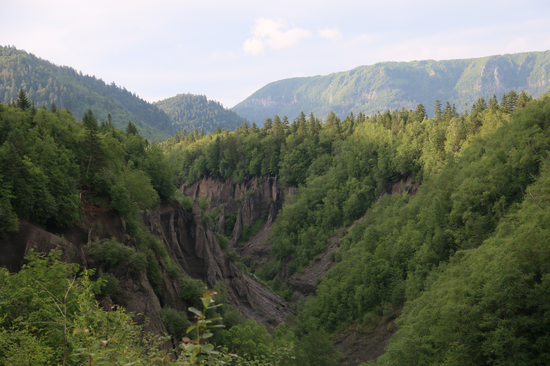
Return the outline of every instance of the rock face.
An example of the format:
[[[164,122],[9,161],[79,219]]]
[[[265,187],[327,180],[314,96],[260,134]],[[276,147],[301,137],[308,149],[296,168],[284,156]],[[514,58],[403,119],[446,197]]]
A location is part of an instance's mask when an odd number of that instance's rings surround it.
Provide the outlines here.
[[[284,300],[260,284],[241,272],[221,248],[212,230],[206,225],[202,223],[201,210],[197,201],[193,205],[192,212],[188,212],[175,200],[172,204],[164,204],[158,210],[146,211],[142,214],[145,226],[160,239],[164,242],[171,258],[188,274],[192,277],[201,279],[211,288],[217,282],[222,280],[228,292],[228,299],[245,318],[254,318],[258,323],[262,323],[268,327],[270,323],[278,323],[283,322],[288,314],[293,312]],[[163,303],[181,309],[179,287],[169,282],[165,275]]]
[[[82,248],[75,247],[70,242],[63,238],[47,231],[25,220],[20,220],[18,233],[9,233],[3,237],[0,237],[0,267],[5,267],[12,272],[16,272],[20,270],[25,262],[24,258],[32,248],[37,252],[46,253],[53,249],[60,249],[63,253],[61,259],[68,262],[75,262],[81,264],[87,264],[86,257]]]
[[[180,186],[180,192],[194,199],[205,198],[209,201],[208,210],[214,207],[219,208],[223,205],[216,228],[220,232],[224,231],[227,214],[237,214],[231,241],[234,243],[240,240],[244,225],[251,226],[267,212],[265,225],[269,226],[273,223],[287,196],[293,194],[294,188],[281,185],[274,176],[266,175],[259,177],[255,176],[247,179],[240,183],[234,183],[228,180],[210,177],[204,177],[190,186],[184,185]]]
[[[196,201],[191,212],[186,211],[176,200],[170,203],[163,203],[158,209],[142,211],[143,224],[164,243],[171,258],[189,276],[203,280],[209,287],[213,287],[218,281],[222,281],[226,286],[230,303],[246,318],[252,318],[268,327],[283,322],[288,314],[293,312],[284,300],[240,271],[221,248],[212,230],[202,222],[200,206]],[[136,248],[135,240],[127,234],[124,219],[114,212],[87,203],[84,222],[66,229],[49,232],[30,222],[21,219],[19,232],[9,234],[0,239],[0,266],[5,266],[11,271],[19,271],[24,263],[24,257],[31,248],[39,252],[47,252],[56,248],[62,250],[62,260],[78,263],[84,267],[92,268],[96,265],[88,253],[87,243],[95,240],[114,237],[119,242]],[[157,256],[163,274],[161,295],[157,296],[144,272],[138,273],[131,271],[127,263],[123,262],[109,270],[119,279],[119,291],[114,300],[129,312],[138,314],[136,321],[147,318],[145,330],[163,335],[166,331],[158,311],[164,306],[186,311],[188,305],[182,299],[179,279],[171,277],[168,273],[166,264]],[[108,310],[112,303],[110,297],[106,296],[100,303]]]

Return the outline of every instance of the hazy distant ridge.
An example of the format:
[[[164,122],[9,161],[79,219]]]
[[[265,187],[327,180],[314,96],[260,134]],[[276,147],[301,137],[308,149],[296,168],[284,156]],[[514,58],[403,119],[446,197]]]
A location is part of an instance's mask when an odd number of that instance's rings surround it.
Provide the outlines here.
[[[518,91],[523,90],[537,98],[550,88],[550,51],[491,56],[482,58],[439,61],[430,60],[407,62],[385,62],[367,66],[361,66],[349,71],[334,73],[329,75],[286,79],[268,84],[234,107],[233,110],[250,121],[263,122],[265,118],[272,117],[276,114],[295,118],[302,110],[307,114],[312,111],[318,116],[323,118],[332,110],[341,117],[348,115],[350,111],[370,114],[374,112],[405,107],[412,110],[420,103],[424,104],[429,114],[432,115],[434,100],[455,103],[458,111],[463,111],[467,102],[470,107],[480,96],[491,97],[494,93],[499,97],[512,89]]]

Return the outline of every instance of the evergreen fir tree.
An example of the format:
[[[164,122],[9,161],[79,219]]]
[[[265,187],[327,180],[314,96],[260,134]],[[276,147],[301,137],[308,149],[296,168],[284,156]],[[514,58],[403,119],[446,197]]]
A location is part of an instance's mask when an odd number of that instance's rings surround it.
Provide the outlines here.
[[[416,121],[421,122],[426,118],[427,118],[427,113],[425,108],[423,104],[418,104],[415,111],[415,117]]]
[[[434,104],[434,120],[439,121],[443,118],[442,117],[441,102],[438,100],[436,100]]]
[[[266,118],[264,122],[264,129],[266,132],[267,133],[271,130],[273,125],[272,122],[271,118]],[[277,116],[276,117],[277,119]]]
[[[126,128],[126,133],[128,136],[133,135],[138,135],[138,131],[136,126],[130,121],[129,121]]]
[[[517,103],[517,107],[516,108],[523,110],[528,102],[530,101],[530,98],[529,98],[524,90],[522,90],[518,97]]]
[[[502,112],[508,113],[510,112],[508,108],[509,108],[508,99],[508,97],[506,93],[504,93],[501,99],[500,108],[504,111]]]
[[[508,109],[509,113],[512,113],[515,109],[517,105],[518,99],[518,95],[514,90],[510,90],[510,91],[508,94]]]
[[[27,96],[23,90],[24,89],[20,89],[20,90],[16,103],[17,108],[21,109],[21,110],[25,111],[31,107],[31,104],[28,99]]]

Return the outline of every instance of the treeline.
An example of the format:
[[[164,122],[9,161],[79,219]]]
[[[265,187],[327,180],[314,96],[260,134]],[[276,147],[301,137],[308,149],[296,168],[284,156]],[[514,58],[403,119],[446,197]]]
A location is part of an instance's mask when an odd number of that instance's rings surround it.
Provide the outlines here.
[[[109,115],[114,126],[123,129],[129,121],[133,121],[142,135],[148,139],[154,141],[164,140],[174,133],[175,129],[170,117],[153,105],[141,99],[135,94],[113,83],[108,84],[94,76],[85,75],[72,68],[65,66],[58,66],[12,47],[0,47],[0,101],[6,104],[16,101],[21,88],[26,94],[29,100],[34,102],[37,108],[44,106],[48,108],[53,106],[62,109],[68,108],[75,116],[81,118],[90,107],[98,119],[108,121]]]
[[[184,135],[195,130],[205,133],[214,132],[217,127],[233,131],[237,127],[244,123],[245,119],[239,116],[234,112],[226,109],[218,102],[212,100],[208,100],[206,96],[189,94],[179,94],[176,96],[153,103],[166,113],[174,121],[174,129],[176,133],[176,138],[181,134],[182,130]]]

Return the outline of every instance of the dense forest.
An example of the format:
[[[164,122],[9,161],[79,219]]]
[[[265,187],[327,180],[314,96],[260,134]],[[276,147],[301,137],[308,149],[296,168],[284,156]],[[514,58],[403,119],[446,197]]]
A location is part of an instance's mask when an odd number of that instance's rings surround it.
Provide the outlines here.
[[[332,111],[342,120],[351,112],[368,114],[393,109],[400,109],[403,105],[408,109],[414,109],[418,103],[430,107],[436,100],[447,101],[456,105],[460,113],[471,107],[476,100],[482,96],[487,100],[494,94],[500,95],[512,89],[518,93],[523,90],[537,98],[547,91],[550,83],[550,51],[498,55],[472,59],[440,60],[427,60],[407,62],[384,62],[366,66],[360,66],[348,71],[334,73],[329,75],[283,79],[266,85],[231,109],[248,120],[259,123],[268,117],[277,115],[297,116],[301,111],[312,112],[323,118]],[[431,109],[428,114],[433,117]]]
[[[60,254],[54,250],[49,255],[30,253],[21,272],[0,271],[0,364],[225,364],[338,365],[341,359],[331,340],[335,333],[355,324],[364,336],[381,324],[385,326],[398,315],[396,331],[379,365],[545,364],[550,362],[549,253],[547,246],[550,160],[550,94],[537,99],[513,90],[499,96],[481,97],[465,112],[449,102],[436,101],[431,119],[424,105],[370,114],[352,113],[342,119],[331,112],[324,121],[302,112],[293,121],[277,116],[265,120],[263,128],[245,122],[233,132],[219,128],[210,133],[185,131],[162,143],[150,144],[130,121],[123,132],[108,121],[98,122],[91,108],[79,120],[65,109],[34,106],[22,90],[12,104],[0,104],[0,236],[19,230],[18,222],[28,220],[49,230],[69,226],[82,219],[82,195],[104,210],[112,210],[121,215],[135,245],[128,246],[111,239],[89,243],[88,251],[97,265],[90,269],[60,261]],[[222,285],[204,294],[204,283],[188,278],[172,260],[161,242],[142,225],[140,212],[176,198],[188,207],[194,203],[177,193],[175,187],[208,176],[239,182],[253,176],[275,176],[287,187],[297,187],[295,195],[289,196],[268,235],[270,260],[255,269],[242,258],[239,267],[289,300],[293,290],[286,283],[290,275],[304,270],[325,252],[330,237],[337,233],[342,239],[330,256],[334,266],[319,282],[315,296],[294,305],[298,314],[269,332],[264,326],[243,318],[230,308]],[[162,308],[161,316],[171,339],[183,342],[181,354],[175,355],[162,346],[163,339],[145,335],[123,309],[101,312],[95,299],[103,293],[116,293],[117,279],[108,266],[123,261],[134,275],[145,274],[158,296],[162,295],[160,262],[185,290],[187,309]],[[204,222],[214,227],[221,208],[200,201]],[[387,186],[412,184],[419,188],[416,194],[389,192]],[[228,252],[233,251],[224,231],[215,234]]]
[[[297,194],[284,205],[269,236],[272,261],[252,271],[281,295],[290,298],[292,291],[284,282],[288,275],[305,269],[325,251],[328,237],[343,229],[345,234],[338,249],[330,254],[335,265],[320,282],[316,294],[300,310],[297,320],[331,333],[358,323],[364,332],[402,312],[398,322],[400,329],[379,362],[385,364],[543,364],[548,362],[548,298],[545,237],[546,233],[547,191],[544,187],[548,169],[550,99],[548,95],[537,101],[513,90],[499,98],[479,98],[468,112],[458,112],[453,104],[435,101],[433,118],[429,119],[423,104],[413,110],[401,109],[367,116],[350,114],[342,121],[332,112],[323,124],[312,114],[307,118],[303,112],[291,123],[285,118],[266,119],[263,128],[242,126],[233,133],[224,132],[201,136],[193,134],[163,143],[180,181],[192,182],[205,174],[238,181],[252,175],[275,174],[284,184],[298,186]],[[387,183],[414,181],[419,187],[417,195],[400,194],[384,195]]]
[[[281,365],[322,364],[325,357],[331,365],[337,356],[325,333],[316,328],[299,333],[281,325],[272,334],[252,319],[244,319],[229,304],[223,283],[218,283],[213,290],[206,291],[204,282],[189,277],[171,258],[160,240],[144,227],[140,215],[140,210],[158,207],[160,200],[168,201],[177,196],[170,166],[159,145],[148,143],[130,122],[124,132],[107,123],[99,123],[90,108],[79,121],[66,110],[33,107],[25,93],[21,91],[14,106],[0,103],[0,238],[18,231],[20,220],[39,224],[49,231],[73,225],[91,227],[83,208],[86,204],[96,210],[114,211],[124,218],[125,232],[130,235],[125,244],[114,238],[89,242],[84,249],[94,261],[93,269],[61,261],[61,251],[53,250],[49,253],[28,253],[26,263],[19,272],[11,273],[5,268],[0,268],[0,363],[8,365],[32,364],[37,365],[62,364],[66,365],[135,364],[181,365],[186,364],[228,364],[259,365],[276,363]],[[178,309],[167,307],[161,308],[160,315],[168,333],[167,338],[145,333],[122,308],[107,312],[98,306],[97,297],[109,295],[116,299],[119,283],[115,269],[122,263],[134,279],[144,274],[158,296],[163,297],[162,276],[165,267],[171,279],[181,282],[182,298],[189,307]],[[182,352],[178,355],[164,345],[170,336],[176,346],[183,340]],[[314,342],[326,342],[326,354],[315,353]]]
[[[180,133],[184,130],[187,132],[202,131],[206,133],[214,132],[218,127],[232,131],[237,127],[243,124],[245,120],[234,112],[226,109],[219,103],[215,101],[209,100],[204,96],[189,94],[179,94],[176,96],[153,103],[160,109],[167,113],[170,118],[174,121],[174,126],[175,132]]]

